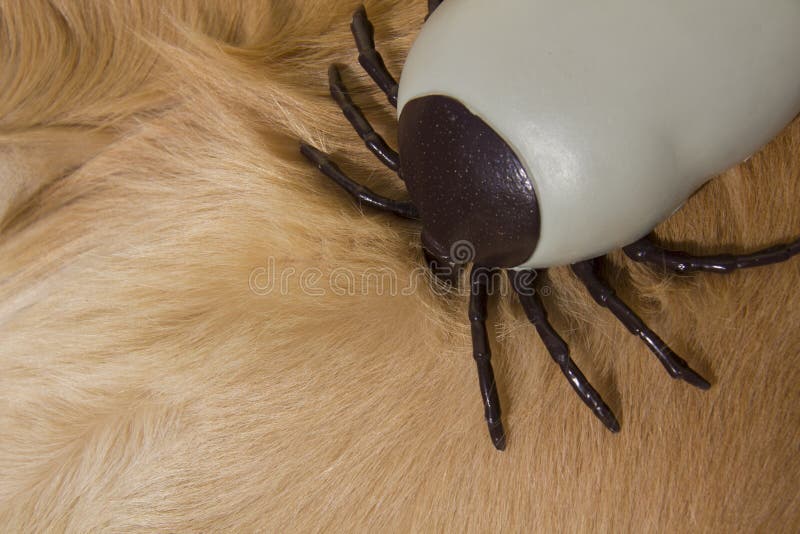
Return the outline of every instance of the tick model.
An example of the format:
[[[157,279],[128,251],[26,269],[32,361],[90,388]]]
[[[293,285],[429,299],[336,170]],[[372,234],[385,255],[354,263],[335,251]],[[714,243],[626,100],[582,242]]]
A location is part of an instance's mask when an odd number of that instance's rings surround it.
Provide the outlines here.
[[[616,417],[570,357],[567,344],[549,324],[544,307],[532,284],[538,270],[568,264],[598,304],[607,308],[655,354],[670,376],[706,390],[710,385],[652,331],[601,278],[598,267],[604,254],[621,247],[631,259],[682,272],[703,271],[719,273],[784,261],[800,252],[800,240],[747,254],[698,257],[660,247],[647,235],[711,177],[749,157],[778,133],[800,112],[800,2],[796,0],[695,0],[594,2],[589,0],[429,0],[429,17],[409,53],[398,85],[375,48],[373,30],[363,7],[356,11],[351,25],[362,66],[398,110],[398,152],[376,133],[349,95],[335,64],[329,69],[330,93],[352,125],[375,156],[405,181],[411,201],[387,199],[349,179],[326,154],[303,142],[300,152],[360,203],[422,222],[421,243],[431,269],[456,271],[465,260],[471,261],[469,319],[488,431],[497,450],[506,445],[485,322],[490,288],[487,270],[505,270],[530,322],[580,398],[612,433],[620,430]]]

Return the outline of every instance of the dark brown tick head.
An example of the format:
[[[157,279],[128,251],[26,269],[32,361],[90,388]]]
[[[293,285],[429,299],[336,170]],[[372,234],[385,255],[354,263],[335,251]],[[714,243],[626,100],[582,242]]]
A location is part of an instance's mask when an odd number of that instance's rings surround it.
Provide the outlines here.
[[[457,263],[473,262],[484,267],[515,267],[525,262],[532,254],[538,242],[540,225],[539,208],[531,180],[512,148],[487,124],[455,99],[438,94],[410,100],[404,107],[399,120],[399,145],[401,173],[423,223],[422,242],[427,252],[442,260]]]

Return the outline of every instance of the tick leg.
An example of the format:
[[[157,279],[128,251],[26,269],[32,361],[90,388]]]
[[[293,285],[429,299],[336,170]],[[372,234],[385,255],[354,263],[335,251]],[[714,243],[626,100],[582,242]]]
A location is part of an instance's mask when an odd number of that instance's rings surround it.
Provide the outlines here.
[[[430,16],[439,6],[443,1],[444,0],[428,0],[428,14],[426,18]]]
[[[687,362],[674,353],[614,292],[598,275],[595,268],[597,259],[574,263],[571,268],[588,290],[598,304],[609,309],[630,332],[640,337],[660,361],[672,378],[679,378],[701,389],[707,389],[711,386],[703,377],[689,367]]]
[[[328,72],[329,78],[330,93],[341,109],[345,116],[362,139],[369,150],[383,163],[393,171],[398,172],[399,168],[399,156],[396,151],[392,149],[380,135],[376,133],[362,112],[352,100],[345,86],[337,65],[331,65]]]
[[[665,267],[676,272],[683,273],[702,271],[726,274],[736,270],[761,266],[785,261],[800,253],[800,239],[790,243],[780,245],[741,255],[728,255],[694,256],[684,252],[664,249],[653,242],[648,236],[623,248],[628,257],[637,262],[642,262]]]
[[[473,355],[477,365],[479,382],[489,433],[495,447],[499,450],[505,450],[506,440],[501,418],[500,405],[491,360],[491,353],[485,324],[487,316],[487,304],[489,291],[490,275],[489,270],[473,266],[470,276],[470,290],[469,313],[473,346]]]
[[[398,83],[389,72],[379,52],[375,49],[374,34],[374,28],[368,18],[363,5],[358,8],[353,17],[351,27],[359,53],[359,62],[369,75],[386,95],[390,103],[397,108]]]
[[[597,418],[612,432],[618,432],[621,427],[612,411],[593,387],[570,357],[568,345],[553,328],[547,319],[546,311],[539,296],[535,291],[533,283],[538,273],[534,271],[516,271],[508,270],[508,275],[528,319],[535,327],[539,336],[553,359],[558,365],[570,384],[581,399],[592,411]]]
[[[434,276],[447,287],[458,287],[460,276],[462,272],[463,266],[437,257],[433,254],[423,247],[423,253],[426,264]]]
[[[416,207],[409,201],[400,201],[386,198],[355,182],[344,174],[334,162],[325,154],[308,144],[300,142],[300,152],[321,171],[339,185],[359,202],[384,211],[390,212],[402,217],[410,219],[418,219]]]

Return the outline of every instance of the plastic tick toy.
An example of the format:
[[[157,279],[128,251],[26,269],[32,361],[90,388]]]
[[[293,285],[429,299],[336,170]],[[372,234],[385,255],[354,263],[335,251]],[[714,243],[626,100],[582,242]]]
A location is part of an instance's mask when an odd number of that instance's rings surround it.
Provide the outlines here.
[[[645,236],[711,177],[750,156],[779,132],[800,110],[800,2],[796,0],[672,0],[666,2],[563,0],[429,0],[429,18],[409,53],[399,86],[375,49],[372,27],[362,6],[351,21],[361,64],[398,110],[399,154],[376,133],[350,97],[335,65],[329,71],[331,94],[369,149],[406,182],[411,201],[387,199],[352,181],[322,152],[302,142],[301,153],[361,203],[422,222],[421,242],[430,267],[457,270],[460,246],[468,244],[471,256],[469,317],[480,386],[490,437],[500,451],[506,446],[485,323],[489,284],[486,269],[505,269],[526,313],[546,347],[582,400],[612,433],[620,430],[616,417],[571,359],[566,343],[549,324],[542,303],[531,287],[537,269],[569,264],[599,305],[607,307],[632,333],[640,337],[672,376],[705,390],[710,384],[669,348],[603,281],[596,268],[604,254],[621,246],[629,258],[682,272],[705,271],[720,273],[784,261],[800,252],[800,240],[744,255],[696,257],[662,248]]]

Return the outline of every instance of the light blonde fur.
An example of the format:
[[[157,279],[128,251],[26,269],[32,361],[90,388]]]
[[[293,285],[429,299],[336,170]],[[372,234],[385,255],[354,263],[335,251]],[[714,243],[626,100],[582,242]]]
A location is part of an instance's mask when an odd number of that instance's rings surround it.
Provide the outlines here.
[[[491,307],[494,359],[510,439],[506,453],[495,452],[486,434],[462,295],[439,296],[427,279],[411,295],[382,294],[363,274],[391,268],[400,287],[414,278],[422,264],[416,224],[360,209],[298,155],[300,137],[331,153],[353,177],[388,195],[403,196],[402,184],[369,155],[327,94],[326,66],[339,61],[357,100],[381,131],[393,139],[393,111],[358,67],[347,23],[358,2],[326,0],[86,0],[1,0],[0,5],[0,523],[3,531],[478,531],[796,531],[800,526],[800,387],[800,261],[722,276],[669,276],[613,253],[607,274],[622,296],[680,353],[715,383],[706,394],[671,380],[643,345],[593,302],[566,269],[554,269],[542,286],[552,319],[572,348],[574,358],[619,415],[624,429],[618,436],[607,433],[569,388],[514,299],[502,296]],[[800,122],[796,122],[753,159],[712,181],[657,231],[662,241],[698,252],[738,252],[789,240],[800,232]],[[367,1],[379,48],[396,74],[424,16],[424,1]],[[270,293],[259,280],[264,273],[317,268],[323,281],[347,268],[357,287],[346,294],[313,295],[297,276]]]

